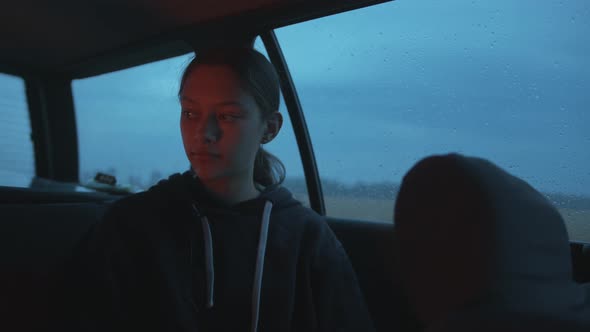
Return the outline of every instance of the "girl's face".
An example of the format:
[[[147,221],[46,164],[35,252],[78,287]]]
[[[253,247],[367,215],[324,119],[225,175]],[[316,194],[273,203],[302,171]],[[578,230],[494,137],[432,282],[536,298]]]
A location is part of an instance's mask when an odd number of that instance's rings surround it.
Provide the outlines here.
[[[247,177],[252,178],[255,157],[261,143],[268,136],[267,122],[262,119],[260,110],[253,97],[242,88],[238,76],[228,67],[221,65],[197,65],[187,77],[180,97],[181,107],[181,113],[180,126],[185,152],[194,170],[201,180],[206,181]]]

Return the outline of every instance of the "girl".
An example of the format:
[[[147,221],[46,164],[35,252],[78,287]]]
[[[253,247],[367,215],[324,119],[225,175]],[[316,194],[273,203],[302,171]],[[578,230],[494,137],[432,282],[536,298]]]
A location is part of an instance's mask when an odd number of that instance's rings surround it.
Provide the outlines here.
[[[354,273],[345,251],[323,218],[293,198],[290,192],[281,186],[285,171],[279,160],[261,147],[275,138],[281,129],[282,117],[278,111],[280,96],[278,77],[273,67],[261,53],[249,48],[226,48],[200,52],[187,67],[181,79],[179,97],[181,106],[180,127],[185,151],[191,166],[191,171],[174,175],[148,190],[115,202],[105,215],[104,220],[90,232],[79,261],[83,262],[76,294],[83,329],[141,331],[373,331],[372,323]]]

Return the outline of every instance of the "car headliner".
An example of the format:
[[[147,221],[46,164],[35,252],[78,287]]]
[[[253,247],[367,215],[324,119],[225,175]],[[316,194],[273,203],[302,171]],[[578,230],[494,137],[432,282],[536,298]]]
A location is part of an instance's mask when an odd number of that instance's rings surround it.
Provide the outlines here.
[[[2,47],[0,54],[0,71],[21,75],[32,74],[60,74],[74,78],[89,76],[189,52],[202,39],[220,39],[214,36],[240,31],[255,32],[382,2],[373,0],[160,0],[57,0],[53,1],[33,0],[3,1],[0,5],[0,39]],[[128,57],[135,52],[135,57]]]

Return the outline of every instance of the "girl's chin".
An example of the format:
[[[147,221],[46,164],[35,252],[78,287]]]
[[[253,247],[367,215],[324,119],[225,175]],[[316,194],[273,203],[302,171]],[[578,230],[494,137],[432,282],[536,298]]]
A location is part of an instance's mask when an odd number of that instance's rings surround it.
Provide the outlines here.
[[[218,179],[223,177],[224,173],[225,173],[223,169],[210,167],[206,167],[194,165],[192,165],[194,170],[198,177],[202,180],[213,180]]]

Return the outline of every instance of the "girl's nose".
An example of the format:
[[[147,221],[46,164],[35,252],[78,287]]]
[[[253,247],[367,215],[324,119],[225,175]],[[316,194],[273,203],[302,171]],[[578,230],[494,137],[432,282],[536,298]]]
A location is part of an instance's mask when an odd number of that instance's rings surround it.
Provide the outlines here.
[[[206,118],[203,122],[199,131],[199,137],[204,139],[205,143],[213,143],[218,141],[220,136],[221,131],[219,127],[218,121],[214,113]]]

